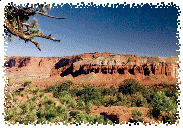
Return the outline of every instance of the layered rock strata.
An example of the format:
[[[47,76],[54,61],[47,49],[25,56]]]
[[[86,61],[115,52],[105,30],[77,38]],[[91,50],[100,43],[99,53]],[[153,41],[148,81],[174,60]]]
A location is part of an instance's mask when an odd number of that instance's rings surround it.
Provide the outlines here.
[[[23,77],[36,77],[43,78],[55,76],[55,75],[66,76],[70,74],[74,77],[84,74],[88,74],[92,72],[97,73],[110,74],[139,75],[146,76],[157,75],[162,75],[175,78],[178,77],[178,72],[179,64],[176,62],[179,60],[178,57],[139,57],[135,55],[122,55],[118,54],[116,55],[112,53],[101,53],[97,52],[95,53],[87,53],[79,55],[76,55],[68,57],[6,57],[5,67],[7,68],[6,72],[8,76]]]

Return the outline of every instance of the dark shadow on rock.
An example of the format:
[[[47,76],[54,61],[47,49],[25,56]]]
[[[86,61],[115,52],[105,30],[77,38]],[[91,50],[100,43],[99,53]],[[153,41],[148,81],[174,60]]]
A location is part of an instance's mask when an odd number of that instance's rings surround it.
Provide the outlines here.
[[[112,121],[113,123],[118,124],[119,124],[119,117],[118,119],[117,115],[113,115],[113,114],[108,115],[108,114],[104,112],[99,114],[104,116],[104,120],[108,119]]]

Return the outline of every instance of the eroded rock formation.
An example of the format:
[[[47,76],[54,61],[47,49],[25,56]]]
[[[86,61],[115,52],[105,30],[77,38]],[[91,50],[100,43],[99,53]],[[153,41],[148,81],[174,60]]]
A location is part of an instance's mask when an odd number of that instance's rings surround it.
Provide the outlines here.
[[[158,66],[155,64],[148,65],[146,64],[138,66],[134,65],[87,65],[87,64],[80,66],[79,70],[74,69],[74,67],[73,66],[71,70],[70,68],[70,74],[75,74],[75,76],[82,74],[88,74],[92,72],[96,73],[111,74],[119,73],[120,74],[130,74],[134,75],[141,74],[146,76],[157,75],[164,75],[173,77],[177,77],[177,73],[176,70],[179,67],[174,65],[174,66],[170,63],[163,63],[165,62],[161,63]],[[61,71],[60,69],[60,72],[58,74],[65,71]]]
[[[142,57],[141,59],[140,57],[133,55],[123,55],[118,56],[113,54],[109,54],[105,53],[104,55],[97,53],[97,55],[93,55],[93,53],[88,53],[90,54],[79,55],[79,56],[81,60],[75,61],[75,62],[71,64],[66,66],[69,70],[65,70],[61,68],[63,70],[59,70],[58,74],[67,74],[71,74],[75,77],[82,74],[88,74],[92,72],[96,73],[111,74],[130,74],[135,75],[140,74],[145,76],[160,75],[164,75],[176,78],[178,75],[177,69],[180,68],[178,64],[172,61],[172,63],[168,62],[166,62],[166,58],[165,57],[163,61],[161,61],[161,57],[159,62],[155,62],[153,61],[153,57]],[[120,57],[124,57],[123,60],[120,60]],[[139,61],[139,57],[141,60],[141,62]]]
[[[19,77],[21,77],[21,75],[25,73],[25,74],[32,75],[36,77],[41,76],[41,78],[53,76],[58,75],[63,76],[61,77],[66,76],[70,74],[74,77],[76,77],[79,75],[84,74],[88,74],[92,72],[97,73],[110,74],[139,75],[139,74],[143,76],[159,75],[163,75],[171,77],[175,77],[174,78],[178,76],[178,72],[179,64],[175,62],[179,61],[178,60],[178,57],[139,57],[135,55],[123,55],[117,54],[117,55],[110,53],[100,53],[96,52],[98,53],[89,53],[67,57],[8,57],[7,56],[5,65],[8,69],[6,73],[11,75],[14,71],[14,75],[21,74]]]

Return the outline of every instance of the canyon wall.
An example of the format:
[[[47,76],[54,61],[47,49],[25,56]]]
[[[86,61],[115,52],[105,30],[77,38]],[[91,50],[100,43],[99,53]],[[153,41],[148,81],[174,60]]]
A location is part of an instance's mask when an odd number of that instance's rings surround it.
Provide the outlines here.
[[[50,77],[50,73],[52,68],[54,64],[58,62],[61,58],[57,57],[23,57],[16,56],[12,57],[6,57],[5,59],[6,61],[4,65],[6,68],[6,75],[11,77],[12,78],[17,78],[21,77],[26,79],[27,78],[43,78]]]
[[[78,57],[79,59],[71,64],[66,66],[67,67],[62,67],[58,69],[54,68],[52,70],[51,76],[58,75],[65,76],[69,74],[72,74],[72,76],[76,77],[79,75],[84,74],[88,74],[92,72],[96,73],[111,74],[126,74],[126,75],[130,74],[135,75],[140,74],[146,76],[155,75],[159,76],[160,75],[164,75],[170,77],[174,77],[174,78],[178,77],[178,72],[179,64],[175,62],[179,61],[178,60],[178,57],[139,57],[135,55],[122,55],[118,54],[118,55],[107,53],[100,54],[100,53],[94,54],[96,53],[87,53],[89,54],[79,55]]]
[[[66,57],[6,57],[6,61],[4,66],[7,68],[6,71],[7,76],[16,77],[23,77],[21,78],[32,77],[41,78],[54,77],[55,75],[59,75],[62,77],[66,76],[70,74],[74,77],[84,74],[88,74],[92,72],[97,73],[109,74],[140,75],[145,76],[158,75],[156,76],[162,75],[175,78],[178,77],[178,72],[179,64],[176,62],[179,60],[178,57],[141,57],[134,55],[125,55],[109,53],[101,53],[97,52],[95,53],[88,53]]]

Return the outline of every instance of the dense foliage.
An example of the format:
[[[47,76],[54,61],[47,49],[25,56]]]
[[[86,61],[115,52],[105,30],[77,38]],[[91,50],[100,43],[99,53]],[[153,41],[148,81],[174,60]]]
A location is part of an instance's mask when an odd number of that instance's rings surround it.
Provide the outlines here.
[[[13,91],[5,93],[6,97],[5,116],[5,120],[15,124],[17,122],[26,124],[33,123],[33,124],[50,122],[55,123],[62,122],[69,123],[73,124],[73,123],[77,124],[81,122],[88,123],[92,124],[97,122],[99,123],[108,124],[106,123],[114,124],[114,122],[104,117],[104,115],[90,115],[89,113],[92,105],[99,106],[117,106],[140,107],[146,107],[151,108],[151,116],[160,120],[164,123],[168,122],[169,123],[175,121],[177,118],[177,106],[178,91],[177,86],[169,85],[164,85],[164,89],[148,87],[148,88],[139,84],[138,82],[132,79],[127,79],[116,88],[112,86],[109,88],[95,88],[91,86],[84,86],[82,89],[74,88],[74,83],[70,81],[65,82],[60,84],[57,83],[53,86],[49,86],[44,90],[39,90],[33,82],[27,81],[23,83],[24,90]],[[130,122],[135,122],[142,121],[142,113],[138,110],[132,111],[133,116],[130,120]],[[53,97],[49,97],[45,94],[49,92],[53,94]],[[27,99],[23,101],[16,99],[22,97]]]
[[[133,123],[142,122],[143,120],[143,112],[137,109],[133,109],[135,110],[132,110],[132,118],[129,119],[131,123]]]
[[[163,91],[159,91],[159,93],[158,91],[154,97],[153,112],[154,116],[156,117],[160,117],[163,121],[164,123],[171,122],[175,119],[176,119],[177,107],[176,101],[172,100],[169,96],[168,98]]]

